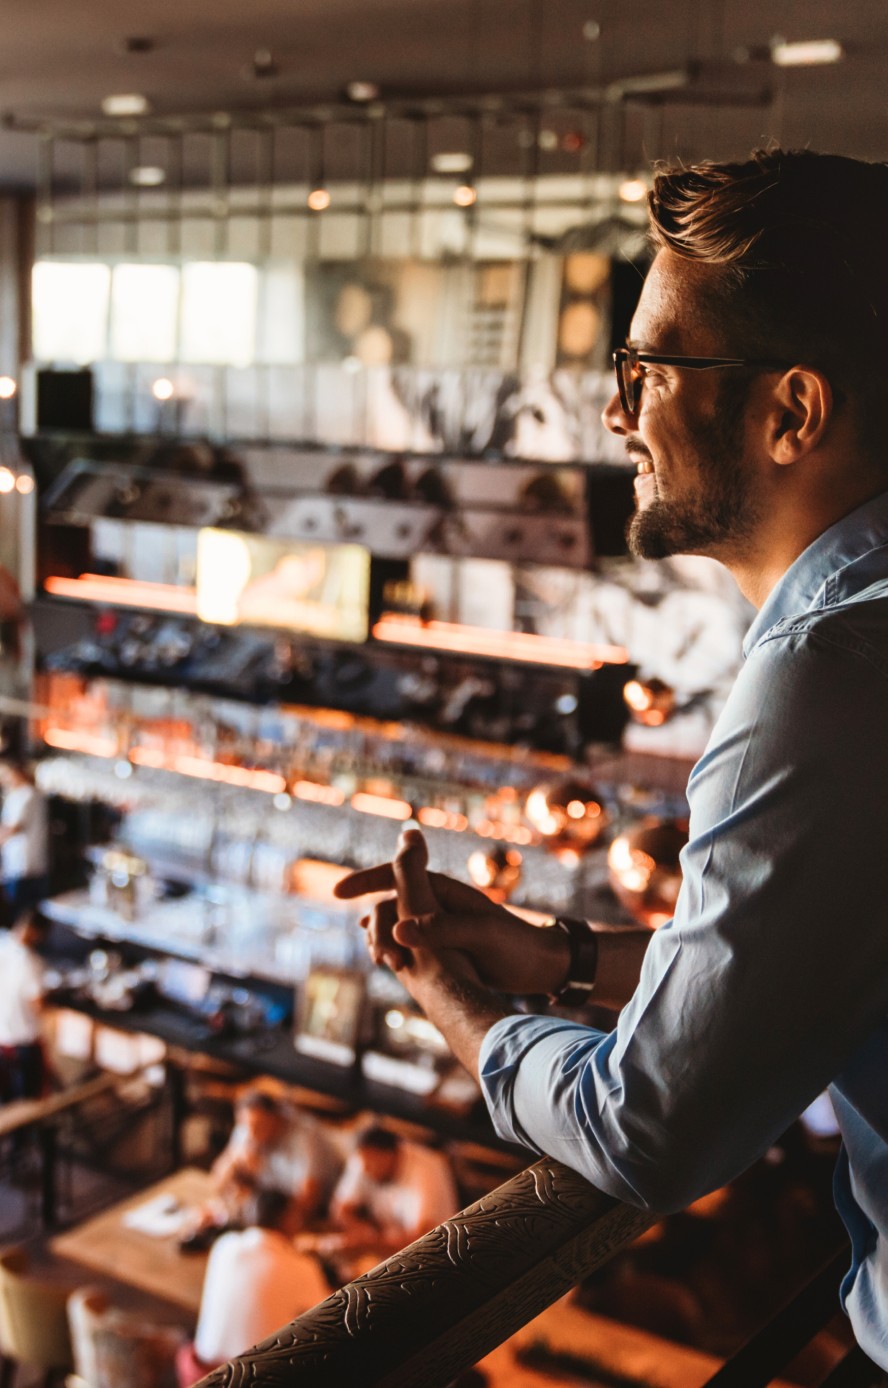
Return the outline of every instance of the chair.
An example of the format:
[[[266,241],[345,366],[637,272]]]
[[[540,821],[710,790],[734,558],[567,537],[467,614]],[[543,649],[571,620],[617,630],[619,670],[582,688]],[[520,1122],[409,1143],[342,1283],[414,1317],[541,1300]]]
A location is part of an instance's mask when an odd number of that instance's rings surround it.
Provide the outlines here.
[[[12,1248],[0,1253],[0,1352],[3,1356],[0,1371],[0,1388],[12,1388],[19,1366],[42,1371],[44,1388],[63,1382],[65,1373],[74,1366],[66,1312],[69,1288],[28,1275],[28,1256],[23,1248]]]
[[[85,1287],[73,1292],[68,1301],[68,1316],[77,1374],[89,1388],[176,1388],[175,1355],[187,1338],[184,1331],[178,1327],[154,1324],[112,1305],[105,1294],[96,1288]]]

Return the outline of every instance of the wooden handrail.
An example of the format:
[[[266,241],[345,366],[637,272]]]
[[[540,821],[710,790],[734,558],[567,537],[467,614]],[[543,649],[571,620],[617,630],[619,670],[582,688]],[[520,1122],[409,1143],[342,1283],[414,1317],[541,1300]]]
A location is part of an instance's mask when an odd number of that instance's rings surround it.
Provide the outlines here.
[[[302,1383],[318,1388],[415,1388],[443,1388],[641,1233],[652,1221],[652,1215],[607,1197],[573,1171],[545,1157],[429,1233],[337,1292],[252,1350],[213,1371],[201,1381],[201,1388],[275,1388]]]
[[[88,1080],[41,1098],[13,1100],[0,1107],[0,1138],[28,1127],[46,1123],[73,1109],[116,1088],[125,1077],[115,1074],[103,1073]]]

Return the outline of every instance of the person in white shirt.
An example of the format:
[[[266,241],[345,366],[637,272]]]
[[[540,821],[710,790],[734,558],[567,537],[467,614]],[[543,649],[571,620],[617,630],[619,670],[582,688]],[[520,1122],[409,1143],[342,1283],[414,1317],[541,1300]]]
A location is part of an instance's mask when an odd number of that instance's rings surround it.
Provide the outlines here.
[[[450,1164],[442,1153],[402,1138],[382,1126],[372,1126],[362,1133],[349,1157],[331,1202],[331,1216],[341,1228],[341,1233],[320,1237],[319,1252],[354,1253],[366,1248],[379,1257],[388,1256],[456,1213],[459,1203]]]
[[[265,1189],[256,1193],[253,1223],[248,1228],[223,1234],[212,1247],[207,1266],[194,1342],[181,1348],[176,1363],[179,1388],[189,1388],[215,1367],[243,1353],[331,1294],[317,1260],[295,1250],[292,1241],[292,1208],[287,1192]]]
[[[236,1123],[228,1142],[212,1168],[213,1184],[228,1217],[211,1221],[216,1223],[239,1222],[241,1209],[257,1189],[272,1188],[285,1191],[303,1220],[310,1219],[324,1210],[342,1168],[342,1162],[334,1146],[317,1121],[305,1114],[298,1112],[262,1089],[249,1089],[239,1096],[235,1111]]]
[[[23,762],[8,758],[0,766],[0,784],[3,788],[3,800],[0,809],[0,877],[8,918],[14,920],[22,911],[34,908],[47,893],[48,855],[48,821],[46,800],[34,783],[30,770]]]
[[[41,1036],[41,1014],[44,992],[44,969],[36,948],[44,937],[45,925],[39,920],[28,915],[21,918],[8,933],[0,934],[0,1103],[17,1099],[38,1097],[43,1089],[45,1073]]]

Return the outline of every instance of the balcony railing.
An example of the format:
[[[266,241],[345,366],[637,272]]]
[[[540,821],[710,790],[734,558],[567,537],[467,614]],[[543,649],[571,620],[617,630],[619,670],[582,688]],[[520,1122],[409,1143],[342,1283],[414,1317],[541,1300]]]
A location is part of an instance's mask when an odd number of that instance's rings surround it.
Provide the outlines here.
[[[200,1388],[280,1388],[303,1384],[318,1388],[443,1388],[472,1366],[642,1233],[654,1217],[606,1196],[564,1165],[545,1157],[429,1233],[346,1286],[254,1348],[201,1379]],[[800,1291],[709,1380],[707,1388],[764,1388],[836,1313],[838,1284],[850,1256],[846,1245],[833,1255]],[[856,1347],[824,1378],[822,1388],[875,1388],[888,1380]]]
[[[317,1388],[377,1385],[381,1388],[443,1388],[631,1241],[653,1221],[650,1215],[603,1195],[575,1172],[546,1157],[330,1297],[254,1349],[214,1371],[202,1381],[202,1388],[241,1388],[246,1385],[269,1388],[302,1383]]]

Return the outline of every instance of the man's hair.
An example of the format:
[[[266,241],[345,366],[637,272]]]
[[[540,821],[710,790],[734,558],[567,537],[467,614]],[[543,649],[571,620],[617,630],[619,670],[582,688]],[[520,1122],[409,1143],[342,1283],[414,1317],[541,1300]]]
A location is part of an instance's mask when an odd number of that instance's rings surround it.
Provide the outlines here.
[[[371,1149],[386,1152],[393,1152],[397,1150],[400,1140],[396,1133],[379,1125],[373,1125],[362,1132],[357,1139],[356,1146],[358,1150]]]
[[[272,1230],[280,1228],[290,1205],[290,1197],[282,1190],[275,1188],[260,1188],[255,1192],[254,1200],[253,1223],[260,1228]]]
[[[246,1090],[237,1098],[235,1105],[236,1111],[251,1110],[261,1112],[274,1117],[283,1117],[283,1109],[281,1103],[272,1095],[263,1090],[254,1088]]]
[[[707,163],[657,172],[649,200],[652,243],[714,270],[702,290],[702,308],[710,326],[716,327],[725,355],[768,357],[819,368],[857,403],[865,432],[885,394],[885,374],[888,363],[888,262],[884,242],[888,213],[888,165],[810,151],[757,150],[746,163]]]

